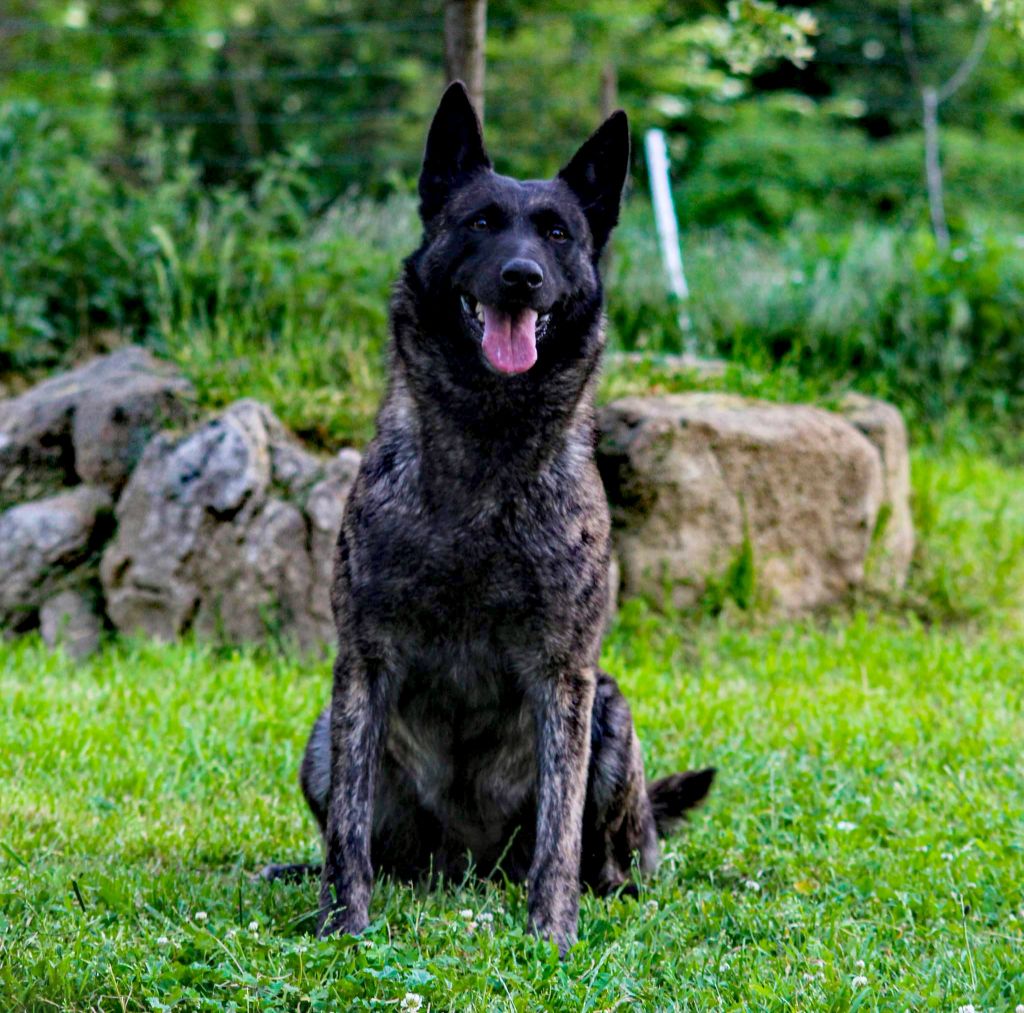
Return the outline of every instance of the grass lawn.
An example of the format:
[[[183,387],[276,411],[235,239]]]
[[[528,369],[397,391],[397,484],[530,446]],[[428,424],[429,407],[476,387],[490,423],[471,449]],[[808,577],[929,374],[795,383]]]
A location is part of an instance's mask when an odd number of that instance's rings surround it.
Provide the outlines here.
[[[363,1008],[420,1009],[958,1010],[1012,1011],[1024,998],[1024,639],[1018,595],[1024,512],[1024,472],[978,459],[916,459],[915,483],[922,548],[905,601],[885,608],[869,601],[826,617],[774,625],[728,609],[716,618],[681,619],[629,602],[605,645],[605,661],[633,702],[651,773],[711,762],[721,770],[710,802],[665,849],[665,860],[637,902],[584,899],[579,945],[564,963],[526,935],[523,890],[470,882],[432,893],[379,883],[366,936],[318,942],[310,935],[316,888],[251,881],[264,861],[314,859],[319,846],[295,780],[305,732],[328,692],[330,664],[189,643],[114,642],[96,659],[77,667],[31,638],[0,646],[0,1010],[342,1010]]]

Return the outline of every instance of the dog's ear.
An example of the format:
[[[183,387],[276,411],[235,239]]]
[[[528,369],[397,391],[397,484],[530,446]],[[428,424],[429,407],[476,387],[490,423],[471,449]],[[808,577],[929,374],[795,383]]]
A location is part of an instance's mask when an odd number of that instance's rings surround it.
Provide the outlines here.
[[[484,148],[481,124],[463,83],[455,80],[444,92],[429,131],[419,184],[420,214],[424,223],[432,218],[444,204],[450,192],[477,172],[491,168],[491,162]]]
[[[618,220],[622,192],[629,167],[630,140],[627,116],[621,109],[611,115],[588,139],[558,175],[569,186],[580,202],[588,220],[592,234],[595,254],[600,253]]]

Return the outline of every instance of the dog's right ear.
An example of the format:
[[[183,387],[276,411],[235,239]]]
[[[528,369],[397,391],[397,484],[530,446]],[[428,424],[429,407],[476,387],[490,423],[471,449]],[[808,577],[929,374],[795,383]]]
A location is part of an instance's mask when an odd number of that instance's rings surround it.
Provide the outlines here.
[[[491,168],[491,162],[484,148],[481,124],[462,81],[454,81],[444,93],[429,130],[419,185],[421,219],[426,223],[441,209],[451,192],[477,172]]]

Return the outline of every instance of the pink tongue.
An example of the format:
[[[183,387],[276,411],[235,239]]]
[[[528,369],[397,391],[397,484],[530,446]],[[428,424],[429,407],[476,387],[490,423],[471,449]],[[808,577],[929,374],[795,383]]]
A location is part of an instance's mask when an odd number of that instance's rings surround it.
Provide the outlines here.
[[[489,363],[499,372],[511,375],[527,371],[537,362],[536,331],[537,314],[535,310],[523,308],[513,315],[483,304],[484,323],[483,350]]]

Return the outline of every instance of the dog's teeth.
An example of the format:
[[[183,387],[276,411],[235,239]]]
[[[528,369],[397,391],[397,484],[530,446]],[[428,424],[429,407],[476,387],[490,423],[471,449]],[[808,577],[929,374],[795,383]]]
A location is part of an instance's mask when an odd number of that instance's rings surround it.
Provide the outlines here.
[[[478,321],[482,326],[484,323],[484,314],[482,309],[478,304],[476,308],[475,314]]]

